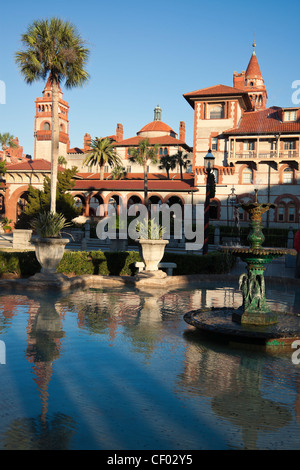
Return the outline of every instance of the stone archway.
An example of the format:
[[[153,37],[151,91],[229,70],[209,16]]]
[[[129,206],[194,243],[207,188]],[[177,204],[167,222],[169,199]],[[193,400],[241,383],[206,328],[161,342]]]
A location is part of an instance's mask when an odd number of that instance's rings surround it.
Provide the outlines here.
[[[21,193],[17,201],[16,210],[16,222],[18,222],[22,216],[25,210],[25,208],[28,202],[28,195],[29,195],[28,191],[23,191],[25,192]]]
[[[104,199],[101,194],[97,193],[93,194],[91,194],[86,205],[86,211],[85,215],[88,216],[94,217],[95,216],[99,216],[100,214],[99,206],[103,206],[104,204]]]
[[[140,195],[136,194],[132,193],[134,194],[129,194],[127,197],[127,209],[128,209],[132,206],[134,206],[138,204],[143,204],[143,199]]]
[[[86,198],[81,194],[76,194],[73,196],[75,203],[75,205],[77,209],[80,209],[80,214],[78,215],[85,215],[86,209]]]

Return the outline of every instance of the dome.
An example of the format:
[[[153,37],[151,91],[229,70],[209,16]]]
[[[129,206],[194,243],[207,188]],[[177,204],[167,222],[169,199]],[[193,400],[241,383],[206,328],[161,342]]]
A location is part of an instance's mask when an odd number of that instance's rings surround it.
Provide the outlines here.
[[[140,133],[147,132],[164,132],[169,134],[171,133],[175,134],[175,133],[172,128],[163,122],[161,121],[155,120],[157,121],[153,121],[144,126],[137,134],[139,135]]]

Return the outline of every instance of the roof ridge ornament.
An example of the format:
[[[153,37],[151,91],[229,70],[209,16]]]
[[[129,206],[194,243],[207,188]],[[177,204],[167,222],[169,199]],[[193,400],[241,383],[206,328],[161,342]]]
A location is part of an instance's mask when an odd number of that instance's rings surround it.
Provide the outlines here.
[[[254,36],[254,40],[252,45],[253,49],[253,51],[252,55],[256,55],[255,49],[256,45],[255,38],[255,33]]]

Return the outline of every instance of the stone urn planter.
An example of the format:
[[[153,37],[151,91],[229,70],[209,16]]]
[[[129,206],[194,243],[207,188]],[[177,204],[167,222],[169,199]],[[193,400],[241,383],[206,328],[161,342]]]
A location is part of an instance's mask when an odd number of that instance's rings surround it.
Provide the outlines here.
[[[153,240],[151,239],[139,239],[138,241],[140,245],[140,254],[145,265],[145,271],[149,271],[151,272],[159,270],[158,265],[162,259],[164,255],[165,246],[170,242],[168,240],[160,239]]]
[[[35,251],[37,259],[41,266],[41,273],[46,274],[51,274],[56,273],[57,267],[61,260],[64,254],[65,246],[70,240],[67,238],[39,238],[31,240],[35,247]]]
[[[61,237],[61,231],[69,225],[63,215],[53,212],[46,212],[38,213],[36,217],[31,222],[31,226],[38,236],[37,238],[32,240],[32,242],[35,246],[36,257],[41,266],[41,273],[48,276],[49,275],[53,277],[56,272],[57,267],[63,256],[65,247],[69,240],[70,239]]]

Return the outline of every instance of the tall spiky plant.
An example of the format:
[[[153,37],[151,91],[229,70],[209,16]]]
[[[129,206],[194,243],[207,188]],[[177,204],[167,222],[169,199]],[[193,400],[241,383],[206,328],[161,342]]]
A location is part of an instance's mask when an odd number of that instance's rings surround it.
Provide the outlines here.
[[[50,79],[52,86],[52,109],[51,162],[51,202],[50,211],[56,213],[56,197],[57,171],[59,151],[59,116],[58,112],[59,96],[59,86],[64,81],[67,88],[78,86],[82,86],[88,79],[88,74],[85,69],[89,53],[84,42],[74,26],[68,21],[64,21],[59,18],[52,18],[49,20],[36,20],[29,26],[26,33],[21,36],[21,41],[25,49],[17,52],[16,53],[16,62],[24,78],[26,83],[31,84],[36,81]]]
[[[156,164],[157,162],[157,156],[160,145],[158,144],[151,146],[148,139],[142,139],[139,143],[138,147],[130,148],[128,154],[129,152],[129,160],[137,163],[143,167],[144,173],[144,203],[147,208],[148,206],[148,174],[147,167],[150,162]]]

